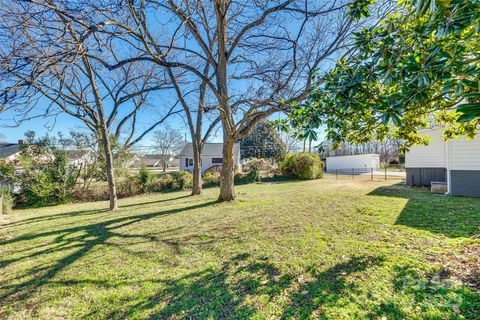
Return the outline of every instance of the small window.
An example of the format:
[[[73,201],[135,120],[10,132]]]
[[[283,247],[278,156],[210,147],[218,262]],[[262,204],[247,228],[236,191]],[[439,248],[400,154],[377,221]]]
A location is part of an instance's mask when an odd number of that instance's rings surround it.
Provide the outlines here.
[[[188,159],[188,162],[189,166],[193,166],[193,159]]]
[[[185,159],[185,167],[188,167],[189,165],[189,161],[188,160],[190,159],[186,158]]]
[[[220,158],[212,158],[212,164],[222,164],[222,160],[224,159]]]

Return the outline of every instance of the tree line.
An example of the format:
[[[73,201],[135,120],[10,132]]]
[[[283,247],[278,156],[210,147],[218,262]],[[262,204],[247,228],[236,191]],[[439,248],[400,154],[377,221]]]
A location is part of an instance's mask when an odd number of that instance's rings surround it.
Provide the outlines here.
[[[32,0],[28,1],[14,0],[0,4],[0,110],[12,110],[20,123],[35,118],[63,113],[82,121],[95,135],[105,157],[105,167],[110,195],[110,210],[118,208],[114,173],[111,140],[112,135],[126,149],[132,147],[157,127],[172,117],[179,116],[188,126],[193,148],[194,165],[192,195],[202,194],[200,157],[203,147],[214,130],[220,126],[223,136],[223,162],[221,171],[219,200],[235,200],[233,151],[235,143],[247,137],[257,124],[277,112],[288,113],[306,99],[318,79],[315,75],[322,71],[329,62],[349,53],[352,35],[360,26],[372,24],[390,11],[391,4],[388,0],[366,10],[372,1],[358,0],[324,1],[295,0],[269,1],[193,0]],[[139,119],[146,115],[155,118],[151,126],[139,130]]]

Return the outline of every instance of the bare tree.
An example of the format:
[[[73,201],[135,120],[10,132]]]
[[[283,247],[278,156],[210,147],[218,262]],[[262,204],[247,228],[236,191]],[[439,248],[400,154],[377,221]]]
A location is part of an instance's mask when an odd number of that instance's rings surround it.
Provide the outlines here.
[[[100,63],[101,59],[115,60],[118,48],[106,37],[93,36],[89,27],[92,18],[89,12],[83,12],[73,8],[61,9],[51,1],[13,1],[0,7],[1,25],[0,74],[2,84],[0,95],[3,107],[15,110],[20,117],[16,121],[23,122],[37,116],[50,116],[63,112],[80,120],[95,133],[103,152],[110,195],[110,210],[118,208],[115,182],[111,141],[112,136],[119,138],[125,128],[128,133],[124,140],[125,147],[130,147],[170,116],[177,113],[176,105],[170,106],[161,118],[136,136],[137,116],[146,104],[149,95],[156,91],[169,88],[165,75],[154,73],[142,63],[124,65],[111,72]],[[77,14],[73,20],[71,12]],[[95,59],[90,58],[94,53]]]
[[[167,167],[174,156],[180,152],[184,145],[184,141],[181,131],[173,129],[169,127],[165,127],[165,128],[155,131],[153,135],[155,149],[160,158],[160,160],[164,173]]]
[[[235,199],[233,150],[236,142],[246,136],[258,122],[279,111],[289,112],[291,104],[300,102],[307,96],[312,85],[314,73],[328,70],[329,60],[337,58],[349,50],[350,35],[363,21],[355,21],[347,14],[356,0],[313,1],[307,0],[242,1],[224,0],[141,0],[105,1],[83,0],[80,6],[96,13],[87,28],[87,36],[93,34],[104,34],[128,47],[119,58],[107,62],[95,53],[85,52],[86,56],[113,70],[135,62],[149,62],[166,70],[175,87],[179,99],[186,113],[194,144],[200,145],[206,140],[199,137],[203,130],[198,130],[198,117],[204,112],[217,111],[222,124],[223,138],[223,159],[220,188],[220,200],[231,200]],[[51,6],[57,3],[56,10],[72,21],[79,21],[77,12],[60,0],[31,0],[31,2],[45,2]],[[186,83],[196,84],[200,89],[195,104],[182,102],[182,96],[188,94],[182,84]],[[197,110],[197,124],[187,116]]]
[[[149,61],[168,70],[182,70],[188,79],[197,79],[206,88],[206,110],[218,109],[223,131],[223,162],[222,166],[220,200],[233,200],[235,196],[233,182],[234,164],[233,150],[236,142],[246,136],[258,122],[278,111],[288,111],[291,104],[301,101],[306,97],[312,84],[312,77],[329,59],[337,57],[348,48],[347,42],[352,32],[358,24],[345,14],[353,1],[328,1],[288,0],[266,1],[200,0],[148,0],[138,1],[128,0],[125,15],[129,18],[119,19],[116,15],[105,16],[107,23],[100,24],[103,31],[123,38],[125,42],[143,52],[136,56],[131,56],[117,63],[110,63],[106,66],[113,69],[135,61]]]
[[[280,132],[279,135],[285,145],[286,151],[288,153],[295,153],[301,151],[303,142],[300,140],[294,137],[291,133],[287,132]]]

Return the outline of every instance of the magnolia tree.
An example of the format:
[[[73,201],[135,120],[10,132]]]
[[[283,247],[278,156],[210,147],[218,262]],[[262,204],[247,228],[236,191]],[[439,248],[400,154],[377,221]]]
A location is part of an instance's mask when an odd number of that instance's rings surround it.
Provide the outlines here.
[[[480,123],[480,2],[473,0],[438,1],[434,0],[412,0],[406,2],[394,13],[382,20],[380,24],[359,30],[354,37],[355,47],[351,53],[337,62],[336,67],[313,86],[311,94],[304,104],[291,113],[290,123],[299,128],[326,125],[328,139],[339,145],[344,141],[360,143],[392,137],[402,140],[405,147],[428,142],[427,138],[418,135],[418,130],[433,125],[444,125],[446,138],[462,134],[474,138]]]
[[[172,81],[178,81],[176,88],[180,98],[185,92],[181,84],[196,83],[203,91],[198,95],[196,101],[203,108],[195,108],[204,112],[216,112],[222,125],[223,141],[223,159],[220,184],[220,199],[229,201],[235,199],[234,184],[234,146],[236,142],[246,137],[256,124],[278,111],[288,111],[293,105],[305,99],[314,81],[313,76],[316,72],[325,68],[329,61],[348,50],[351,34],[360,24],[369,22],[357,19],[365,16],[370,0],[321,1],[294,0],[272,1],[191,0],[145,0],[141,1],[125,1],[124,6],[115,6],[118,11],[105,13],[105,19],[96,24],[95,31],[110,34],[126,45],[139,50],[139,54],[126,56],[122,61],[105,64],[111,70],[136,61],[147,61],[168,71]],[[201,131],[192,131],[192,135],[198,136]]]

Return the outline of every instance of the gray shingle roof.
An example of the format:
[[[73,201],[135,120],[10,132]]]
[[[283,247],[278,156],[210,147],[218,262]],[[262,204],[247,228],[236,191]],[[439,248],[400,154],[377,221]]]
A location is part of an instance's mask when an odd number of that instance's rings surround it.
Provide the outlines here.
[[[20,147],[21,145],[17,143],[0,143],[0,159],[9,157],[10,156],[19,152],[20,151]]]
[[[203,156],[217,156],[217,155],[221,156],[222,154],[223,143],[206,143],[203,148],[202,153]],[[192,156],[193,154],[193,148],[192,143],[189,143],[185,145],[185,146],[179,154],[179,156]],[[237,151],[238,153],[239,143],[235,144],[235,148],[234,152],[236,155]]]

